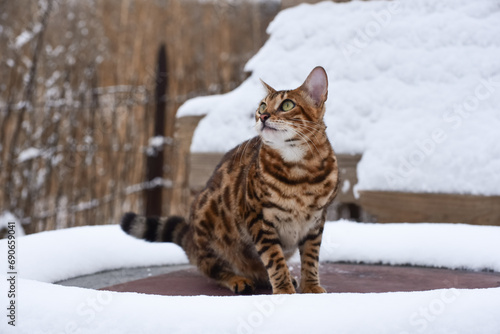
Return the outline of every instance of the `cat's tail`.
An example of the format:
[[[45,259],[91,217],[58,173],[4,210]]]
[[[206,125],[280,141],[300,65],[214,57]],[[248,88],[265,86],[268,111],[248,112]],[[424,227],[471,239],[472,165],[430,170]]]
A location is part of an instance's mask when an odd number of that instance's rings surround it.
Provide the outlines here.
[[[182,247],[186,250],[186,241],[189,229],[189,226],[184,218],[179,216],[172,216],[167,218],[149,217],[141,216],[131,212],[127,212],[123,217],[121,221],[121,229],[128,234],[137,238],[152,242],[172,242]]]

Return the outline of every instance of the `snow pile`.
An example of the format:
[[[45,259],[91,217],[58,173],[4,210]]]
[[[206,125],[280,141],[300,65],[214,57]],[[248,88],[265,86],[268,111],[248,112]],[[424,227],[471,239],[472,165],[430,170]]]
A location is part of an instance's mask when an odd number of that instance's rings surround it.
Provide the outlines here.
[[[269,26],[270,39],[247,64],[245,69],[253,73],[240,87],[225,95],[195,98],[185,103],[178,111],[178,116],[207,114],[195,132],[191,148],[193,152],[222,152],[255,135],[253,128],[253,114],[265,92],[260,83],[261,78],[276,89],[289,89],[299,86],[313,67],[321,64],[329,73],[329,96],[325,120],[328,126],[328,134],[337,153],[364,153],[358,172],[359,179],[358,190],[367,189],[422,192],[437,192],[500,195],[500,120],[500,24],[500,8],[496,0],[467,1],[463,0],[402,0],[398,1],[356,1],[339,4],[328,2],[311,5],[302,5],[281,12]]]
[[[447,289],[418,292],[370,293],[336,293],[320,295],[301,295],[213,297],[172,297],[100,291],[60,286],[46,283],[99,271],[126,267],[188,263],[187,259],[180,247],[172,244],[154,244],[130,238],[116,225],[73,228],[30,235],[17,239],[18,263],[17,304],[17,320],[15,328],[8,325],[5,319],[0,324],[0,333],[90,333],[94,334],[129,333],[349,333],[357,334],[371,333],[497,333],[500,328],[500,288],[480,289]],[[446,224],[362,224],[343,221],[326,224],[320,261],[379,262],[397,264],[410,263],[420,265],[500,270],[500,227],[488,227]],[[0,298],[2,305],[9,305],[8,293],[2,293]],[[0,252],[6,254],[7,240],[0,240]],[[7,291],[7,277],[0,275],[3,291]]]
[[[440,267],[453,269],[488,270],[500,271],[500,227],[492,226],[477,226],[462,224],[437,224],[433,223],[405,224],[363,224],[344,221],[326,224],[320,256],[320,260],[334,262],[344,261],[348,262],[381,263],[393,265],[403,265],[408,264],[417,266]]]
[[[326,224],[324,232],[320,260],[333,262],[344,261],[348,262],[381,263],[396,265],[414,265],[455,269],[488,270],[500,271],[500,227],[450,224],[362,224],[344,221]],[[112,269],[155,265],[188,264],[187,257],[181,248],[171,243],[150,243],[127,236],[117,225],[80,227],[34,234],[22,238],[19,242],[18,252],[20,260],[18,264],[19,274],[22,278],[46,282],[53,282]],[[7,240],[0,240],[0,252],[7,252]],[[297,255],[292,261],[298,261]]]
[[[452,289],[417,292],[408,292],[369,294],[348,293],[344,294],[256,296],[230,297],[172,297],[126,293],[115,293],[58,286],[21,279],[18,286],[20,293],[18,298],[19,318],[15,328],[7,325],[5,318],[0,324],[0,332],[5,334],[78,333],[106,334],[147,333],[236,333],[240,334],[261,333],[330,333],[358,334],[389,333],[451,333],[496,334],[500,328],[500,288],[470,290]],[[7,305],[6,292],[1,297],[2,305]]]
[[[174,244],[168,243],[149,243],[130,237],[123,232],[118,225],[109,225],[105,226],[86,226],[32,234],[19,239],[18,246],[19,261],[17,265],[20,277],[44,282],[54,282],[97,272],[128,267],[135,267],[157,265],[184,264],[188,262],[186,255],[181,248]],[[0,240],[0,249],[4,254],[8,253],[6,240]]]

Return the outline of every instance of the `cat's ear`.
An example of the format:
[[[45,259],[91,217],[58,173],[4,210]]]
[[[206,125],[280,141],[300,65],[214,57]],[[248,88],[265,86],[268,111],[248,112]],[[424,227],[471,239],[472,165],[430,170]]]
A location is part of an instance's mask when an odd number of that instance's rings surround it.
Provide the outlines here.
[[[314,68],[308,76],[305,81],[299,89],[306,93],[307,96],[312,99],[312,101],[316,106],[320,106],[327,100],[328,88],[328,80],[326,72],[323,67],[319,66]]]
[[[261,79],[260,80],[261,82],[264,87],[268,93],[269,94],[275,93],[276,91],[275,89],[270,86]]]

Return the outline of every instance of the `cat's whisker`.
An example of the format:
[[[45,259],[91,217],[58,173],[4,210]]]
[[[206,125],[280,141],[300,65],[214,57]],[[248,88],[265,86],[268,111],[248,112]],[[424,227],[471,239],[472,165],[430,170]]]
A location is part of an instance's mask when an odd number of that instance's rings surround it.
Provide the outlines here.
[[[294,133],[295,133],[305,140],[306,140],[306,144],[307,142],[311,142],[315,148],[318,153],[319,154],[320,154],[318,149],[314,141],[307,135],[303,132],[298,130],[299,129],[293,129]],[[315,133],[310,130],[308,130],[308,133],[312,133],[317,142],[318,140]],[[299,125],[298,128],[301,128]],[[310,150],[312,151],[311,147]]]
[[[307,131],[308,134],[312,134],[313,135],[315,140],[316,140],[317,143],[318,141],[318,139],[316,135],[316,131],[314,131],[310,129],[305,128],[305,131]],[[303,127],[298,126],[299,129],[304,129]]]
[[[262,139],[261,137],[258,137],[258,141],[257,139],[253,147],[251,148],[254,149],[261,143]]]
[[[288,121],[292,124],[297,127],[308,130],[308,132],[313,134],[316,140],[318,140],[317,136],[316,138],[316,133],[323,131],[321,125],[317,125],[301,124],[300,122],[296,121]]]
[[[316,145],[308,136],[301,132],[295,129],[290,130],[292,131],[296,134],[300,136],[301,138],[305,140],[305,142],[308,146],[310,151],[313,152],[313,151],[310,145],[309,146],[309,142],[312,143],[318,154],[319,156],[320,154],[320,153]]]
[[[283,120],[280,120],[281,123],[288,125],[293,125],[289,127],[292,128],[293,128],[294,125],[297,128],[302,129],[313,135],[316,141],[318,141],[318,139],[316,136],[316,131],[317,133],[318,129],[311,129],[307,126],[302,124],[297,124],[294,122],[287,121]],[[307,138],[310,140],[311,140],[309,137]]]
[[[305,128],[312,132],[313,131],[317,132],[322,130],[320,125],[313,126],[308,124],[302,124],[298,121],[284,120],[280,120],[280,122],[298,127]]]
[[[244,149],[248,143],[247,141],[244,145],[242,144],[238,145],[238,147],[236,151],[232,161],[234,164],[234,160],[235,161],[237,156],[238,156],[239,151],[243,149],[243,151],[241,155],[240,156],[240,165],[241,163],[241,159],[244,154]]]
[[[233,164],[234,162],[234,158],[235,160],[238,155],[238,154],[242,149],[242,153],[240,155],[240,165],[242,164],[242,160],[245,155],[245,153],[250,143],[250,141],[248,141],[243,145],[244,144],[239,145],[237,149],[233,158]],[[249,128],[253,128],[254,130],[258,130],[259,123],[255,123],[254,125],[247,127]],[[253,149],[259,144],[262,139],[259,136],[258,139],[252,148]]]
[[[311,152],[313,151],[311,146],[308,142],[312,143],[318,153],[319,154],[320,154],[318,149],[314,142],[311,139],[311,138],[301,131],[298,130],[289,125],[286,121],[280,120],[279,122],[285,125],[287,125],[286,126],[285,130],[288,131],[292,132],[295,135],[297,135],[302,138],[307,145],[308,145],[309,149]],[[283,142],[284,141],[287,139],[283,138]],[[284,137],[284,132],[283,135]]]
[[[315,135],[315,133],[321,131],[322,129],[321,125],[316,125],[302,124],[298,121],[284,121],[297,127],[304,128],[308,130],[312,133],[313,131]]]
[[[292,121],[296,121],[310,123],[315,125],[319,127],[322,125],[320,122],[316,122],[302,119],[294,118],[289,119]]]
[[[240,165],[242,165],[242,160],[248,147],[250,143],[250,141],[247,141],[245,145],[244,144],[244,148],[241,155],[240,156]]]

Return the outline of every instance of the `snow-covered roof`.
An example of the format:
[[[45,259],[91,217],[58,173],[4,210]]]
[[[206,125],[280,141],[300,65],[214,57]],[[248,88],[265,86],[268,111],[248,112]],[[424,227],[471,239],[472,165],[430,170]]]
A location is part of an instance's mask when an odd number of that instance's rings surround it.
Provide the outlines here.
[[[304,4],[280,12],[268,28],[269,40],[244,68],[252,75],[232,92],[222,95],[195,98],[186,102],[178,111],[178,116],[207,114],[195,131],[191,152],[222,152],[255,135],[253,127],[253,113],[265,93],[259,81],[259,77],[277,89],[290,89],[299,86],[312,68],[318,65],[325,67],[329,76],[329,95],[325,120],[328,126],[327,132],[337,153],[362,153],[363,157],[358,167],[359,189],[483,194],[487,195],[500,194],[500,39],[500,7],[497,0],[401,0],[397,1],[354,1],[346,3],[325,2],[313,5]]]

